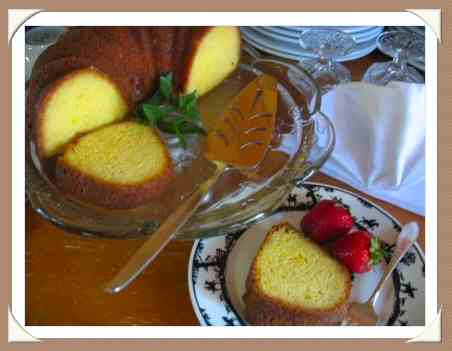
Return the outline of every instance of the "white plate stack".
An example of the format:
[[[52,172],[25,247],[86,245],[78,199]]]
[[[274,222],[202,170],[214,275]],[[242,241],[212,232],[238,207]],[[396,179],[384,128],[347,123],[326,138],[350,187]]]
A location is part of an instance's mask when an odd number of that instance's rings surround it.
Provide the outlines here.
[[[357,59],[366,55],[373,51],[376,47],[376,39],[383,30],[384,26],[372,26],[330,27],[321,26],[321,27],[280,26],[247,26],[241,28],[242,36],[245,41],[256,48],[268,53],[281,57],[296,60],[302,58],[314,58],[317,56],[310,51],[303,49],[299,44],[298,38],[300,33],[304,30],[314,28],[340,30],[351,35],[357,44],[347,55],[336,60],[342,62]]]

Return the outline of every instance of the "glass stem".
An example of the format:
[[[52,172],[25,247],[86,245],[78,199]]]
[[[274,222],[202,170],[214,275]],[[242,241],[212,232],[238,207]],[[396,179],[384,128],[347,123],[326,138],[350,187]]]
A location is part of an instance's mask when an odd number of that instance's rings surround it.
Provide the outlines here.
[[[319,62],[322,67],[326,67],[328,71],[332,71],[334,68],[334,62],[332,59],[332,58],[321,55],[319,57]]]
[[[406,70],[407,67],[407,63],[406,56],[402,49],[397,49],[399,50],[396,50],[393,61],[394,65],[398,66],[402,70]]]
[[[334,71],[334,63],[332,59],[333,58],[329,58],[327,63],[328,65],[328,69],[330,72]]]

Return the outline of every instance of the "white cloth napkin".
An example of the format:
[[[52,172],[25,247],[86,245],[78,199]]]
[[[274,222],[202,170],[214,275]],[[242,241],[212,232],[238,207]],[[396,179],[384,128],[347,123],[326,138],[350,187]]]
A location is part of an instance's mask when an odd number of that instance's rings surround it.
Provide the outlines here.
[[[322,97],[322,110],[334,123],[336,134],[336,146],[330,158],[321,169],[323,173],[340,180],[359,190],[415,213],[425,216],[425,102],[424,85],[399,82],[392,82],[384,87],[358,82],[354,82],[337,87]]]

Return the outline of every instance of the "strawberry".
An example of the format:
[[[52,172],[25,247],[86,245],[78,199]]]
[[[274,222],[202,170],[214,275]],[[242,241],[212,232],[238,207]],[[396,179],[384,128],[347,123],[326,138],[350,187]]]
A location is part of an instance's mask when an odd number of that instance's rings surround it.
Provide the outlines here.
[[[363,273],[372,270],[372,266],[380,263],[381,259],[389,253],[380,246],[378,239],[370,234],[366,231],[356,231],[341,237],[331,244],[331,253],[341,261],[343,262],[350,272],[359,273]]]
[[[349,232],[354,224],[354,221],[348,209],[340,205],[335,200],[322,200],[307,214],[303,218],[301,222],[301,230],[312,239],[318,243],[322,243],[336,238]]]

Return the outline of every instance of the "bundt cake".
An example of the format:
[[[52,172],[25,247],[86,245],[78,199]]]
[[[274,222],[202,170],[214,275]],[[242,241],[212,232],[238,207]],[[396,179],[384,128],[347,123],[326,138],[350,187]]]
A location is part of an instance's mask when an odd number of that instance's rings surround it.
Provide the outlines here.
[[[78,135],[121,119],[134,109],[137,104],[154,93],[158,86],[160,77],[169,72],[173,73],[177,90],[185,94],[195,90],[199,96],[205,94],[227,77],[237,67],[240,57],[240,35],[237,27],[228,26],[224,27],[74,27],[63,34],[56,43],[44,51],[37,60],[34,66],[28,88],[27,112],[31,121],[33,133],[36,143],[38,156],[42,159],[50,158],[63,149],[65,145]]]
[[[164,192],[171,181],[173,174],[172,163],[165,144],[153,128],[133,121],[126,121],[106,126],[78,138],[67,146],[63,154],[57,158],[56,167],[56,183],[65,192],[80,200],[108,208],[130,208],[139,206]]]
[[[351,287],[351,278],[345,266],[331,256],[322,248],[286,223],[273,227],[267,235],[251,265],[246,284],[246,292],[243,298],[246,306],[245,313],[246,320],[252,325],[339,325],[346,315]]]

